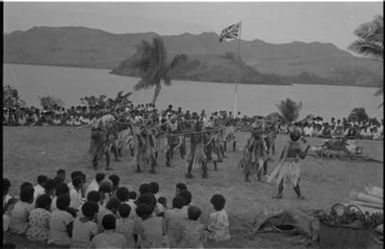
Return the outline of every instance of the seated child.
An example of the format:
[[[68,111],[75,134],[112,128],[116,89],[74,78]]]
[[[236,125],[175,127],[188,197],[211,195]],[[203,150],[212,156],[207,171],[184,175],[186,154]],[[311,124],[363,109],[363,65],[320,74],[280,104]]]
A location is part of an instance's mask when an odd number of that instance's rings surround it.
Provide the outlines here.
[[[98,211],[99,207],[97,203],[92,201],[86,201],[82,206],[81,210],[83,215],[80,217],[76,218],[73,224],[73,232],[71,248],[88,248],[91,240],[98,232],[97,224],[95,222],[96,215]]]
[[[173,208],[165,212],[163,221],[164,231],[168,238],[170,247],[176,247],[180,240],[181,224],[184,219],[187,219],[187,217],[183,209],[182,209],[184,205],[185,201],[182,196],[177,196],[173,198],[172,202]]]
[[[116,198],[120,200],[122,202],[120,203],[124,203],[128,204],[129,198],[129,190],[125,187],[119,187],[116,192]]]
[[[51,209],[51,211],[53,211],[57,209],[56,205],[57,199],[57,197],[63,194],[69,194],[69,190],[70,192],[68,185],[66,183],[62,182],[63,183],[58,183],[55,188],[55,195],[52,200]]]
[[[33,203],[34,199],[33,200],[34,189],[31,187],[24,187],[20,192],[20,200],[15,204],[14,208],[11,213],[10,226],[10,230],[12,233],[21,234],[25,234],[26,231],[28,227],[28,220],[30,212],[34,209]]]
[[[9,190],[11,186],[11,182],[6,178],[4,178],[3,181],[2,185],[3,189],[3,231],[7,231],[9,229],[10,221],[10,217],[11,207],[15,200],[14,199],[10,194],[9,196]]]
[[[134,238],[137,243],[137,246],[141,248],[164,248],[163,240],[162,217],[157,217],[152,215],[154,210],[154,205],[143,204],[139,204],[136,210],[137,214],[141,219],[136,219],[134,226]]]
[[[49,229],[50,213],[51,203],[52,201],[50,196],[46,194],[42,194],[37,197],[36,203],[35,201],[36,208],[30,212],[29,219],[29,226],[26,233],[27,238],[32,241],[41,242],[47,242],[48,238]]]
[[[222,195],[218,194],[215,194],[211,199],[210,201],[216,211],[210,214],[209,221],[208,229],[209,233],[208,238],[211,239],[215,240],[217,242],[229,240],[231,237],[229,231],[229,222],[227,214],[224,208],[225,206],[225,199]]]
[[[110,199],[105,208],[101,208],[98,213],[97,216],[97,222],[99,231],[102,231],[103,227],[102,222],[105,215],[111,214],[117,217],[117,212],[119,208],[120,204],[120,202],[118,199],[114,198]]]
[[[157,215],[161,217],[164,217],[164,213],[167,209],[167,201],[166,197],[162,197],[164,196],[158,198],[157,206],[158,210],[158,214]]]
[[[185,201],[183,208],[182,208],[185,214],[186,219],[188,215],[188,209],[191,204],[192,199],[192,195],[190,191],[186,190],[182,190],[179,194],[179,196],[183,197],[183,198]]]
[[[52,212],[50,218],[49,227],[48,244],[59,246],[70,246],[71,242],[73,222],[74,218],[68,211],[70,203],[70,198],[69,194],[63,194],[58,197],[56,203],[57,209]]]
[[[201,215],[201,211],[198,207],[194,206],[190,206],[188,209],[188,219],[184,220],[182,223],[181,235],[181,239],[177,247],[180,248],[204,248],[205,234],[204,229],[204,225],[200,223],[199,219]]]
[[[111,175],[107,178],[112,182],[112,197],[116,197],[116,192],[119,187],[120,179],[120,177],[116,175]]]
[[[132,212],[130,212],[130,218],[132,218],[136,216],[136,212],[133,210],[136,210],[137,206],[136,204],[137,194],[135,191],[130,191],[129,194],[129,199],[127,204],[130,205]]]
[[[104,230],[102,233],[98,234],[92,239],[90,244],[90,248],[98,248],[102,249],[109,248],[127,248],[127,242],[124,236],[121,234],[115,231],[116,227],[116,219],[114,215],[110,214],[109,214],[105,216],[104,217],[102,221],[103,230]]]
[[[48,179],[48,177],[44,175],[39,175],[37,178],[37,183],[35,187],[34,185],[34,200],[36,201],[38,196],[44,194],[45,194],[44,184]]]
[[[127,204],[124,203],[119,206],[117,223],[116,227],[116,231],[122,234],[125,238],[128,244],[129,249],[130,248],[136,248],[135,243],[133,235],[134,219],[128,217],[131,211],[131,207]]]

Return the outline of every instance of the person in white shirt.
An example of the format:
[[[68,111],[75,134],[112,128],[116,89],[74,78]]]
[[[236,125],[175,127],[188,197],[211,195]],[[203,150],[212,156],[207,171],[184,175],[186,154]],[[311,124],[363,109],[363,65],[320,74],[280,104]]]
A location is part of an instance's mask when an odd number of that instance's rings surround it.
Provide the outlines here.
[[[43,187],[44,183],[48,180],[48,177],[44,175],[39,175],[37,179],[37,185],[34,186],[34,200],[36,200],[38,196],[45,193],[45,188]]]
[[[72,184],[74,188],[70,189],[70,199],[71,199],[70,203],[70,207],[78,210],[83,201],[81,190],[83,186],[83,180],[81,176],[77,176],[72,180]]]
[[[101,182],[101,181],[105,179],[105,174],[103,173],[97,173],[95,177],[89,185],[86,191],[86,197],[88,193],[92,191],[99,191],[99,186]]]
[[[309,125],[307,125],[303,130],[303,131],[306,137],[307,136],[312,136],[313,130],[313,128]]]

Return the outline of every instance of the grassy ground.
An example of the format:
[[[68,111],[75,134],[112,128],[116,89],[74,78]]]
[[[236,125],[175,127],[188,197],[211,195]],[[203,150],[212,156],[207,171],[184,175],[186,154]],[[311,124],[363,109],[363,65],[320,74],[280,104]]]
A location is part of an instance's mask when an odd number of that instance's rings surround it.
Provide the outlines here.
[[[134,167],[130,164],[131,158],[125,152],[121,162],[112,162],[113,171],[107,173],[117,173],[121,178],[121,184],[132,188],[137,191],[140,184],[151,181],[157,181],[160,185],[161,195],[166,196],[170,203],[175,191],[175,185],[179,182],[185,182],[193,195],[193,204],[197,205],[203,209],[202,222],[207,221],[208,214],[213,211],[209,201],[210,197],[216,193],[221,193],[227,199],[226,208],[230,218],[232,239],[224,244],[210,244],[209,247],[288,248],[305,248],[305,245],[298,244],[298,240],[282,235],[265,235],[257,236],[252,240],[247,238],[248,229],[255,215],[262,210],[281,209],[290,208],[306,210],[320,208],[328,209],[337,202],[348,201],[350,191],[362,191],[365,185],[373,185],[383,187],[383,164],[374,162],[361,162],[330,160],[316,161],[310,157],[304,159],[302,169],[301,187],[306,200],[298,201],[292,188],[284,189],[284,198],[280,200],[272,199],[277,190],[276,185],[253,181],[249,183],[244,182],[242,172],[237,166],[241,153],[237,151],[227,153],[228,157],[219,167],[219,171],[215,172],[212,165],[209,166],[209,179],[201,179],[199,169],[194,169],[195,179],[185,179],[186,163],[176,154],[171,168],[165,168],[165,157],[160,157],[158,173],[154,175],[147,173],[135,174]],[[24,181],[35,182],[38,175],[43,174],[54,176],[57,169],[61,168],[66,169],[68,178],[71,171],[80,169],[88,175],[87,181],[91,181],[95,173],[91,166],[90,158],[87,154],[89,143],[90,130],[86,128],[58,127],[4,127],[3,136],[3,175],[12,181],[11,193],[16,195],[20,184]],[[358,141],[372,157],[383,161],[383,141]],[[287,136],[281,135],[277,137],[276,148],[279,155]],[[239,148],[245,144],[247,133],[239,133],[237,137]],[[26,242],[15,238],[10,241],[15,241],[23,248],[34,247]],[[307,139],[311,145],[319,144],[321,140],[314,138]],[[104,167],[104,160],[100,164],[101,172]],[[269,168],[270,172],[274,167],[274,163]]]

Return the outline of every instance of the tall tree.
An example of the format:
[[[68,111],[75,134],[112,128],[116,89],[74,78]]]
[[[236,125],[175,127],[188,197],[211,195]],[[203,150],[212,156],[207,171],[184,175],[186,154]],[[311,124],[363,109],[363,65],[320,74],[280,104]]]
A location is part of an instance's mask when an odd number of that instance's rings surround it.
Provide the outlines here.
[[[170,86],[172,82],[171,83],[170,71],[179,64],[187,59],[187,55],[176,55],[169,64],[167,57],[167,52],[163,41],[161,37],[154,37],[152,43],[142,40],[141,44],[137,47],[137,51],[132,64],[133,68],[138,69],[141,75],[141,79],[135,86],[135,90],[147,89],[150,88],[155,87],[152,103],[155,104],[160,92],[161,88],[161,82],[163,81],[165,86]]]
[[[383,45],[383,40],[384,36],[383,29],[383,17],[379,15],[374,17],[374,19],[370,22],[361,24],[355,31],[354,34],[359,38],[351,44],[348,48],[353,51],[378,61],[381,65],[383,62],[383,52],[384,54]],[[376,96],[383,95],[384,91],[384,86],[382,81],[382,86],[375,94]]]
[[[7,85],[3,87],[3,105],[5,108],[12,109],[18,109],[25,106],[25,101],[20,98],[19,94],[17,89],[13,88],[9,85]]]
[[[302,108],[302,104],[301,102],[297,104],[296,102],[291,100],[292,99],[287,98],[285,101],[281,101],[280,104],[277,105],[279,111],[282,118],[285,122],[291,123],[298,119],[300,111]]]

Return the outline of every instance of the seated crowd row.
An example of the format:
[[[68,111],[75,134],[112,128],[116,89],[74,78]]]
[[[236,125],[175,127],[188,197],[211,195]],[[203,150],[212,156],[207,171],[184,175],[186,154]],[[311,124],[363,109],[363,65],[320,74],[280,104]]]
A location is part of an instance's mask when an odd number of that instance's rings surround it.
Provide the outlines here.
[[[3,179],[3,231],[26,236],[27,240],[43,243],[51,247],[83,248],[203,248],[208,239],[217,242],[230,239],[228,215],[225,210],[225,198],[219,194],[213,195],[210,201],[216,211],[210,214],[207,226],[201,223],[200,218],[202,213],[200,208],[191,204],[192,195],[185,184],[179,182],[176,186],[176,191],[170,209],[166,198],[159,195],[159,184],[155,182],[142,184],[139,188],[139,194],[120,185],[120,178],[116,175],[110,175],[107,179],[104,173],[98,173],[89,185],[85,188],[86,176],[80,171],[71,172],[71,182],[65,184],[65,170],[59,170],[55,178],[51,179],[43,175],[38,176],[36,187],[29,182],[24,182],[20,187],[19,201],[8,194],[12,183],[7,179]]]

